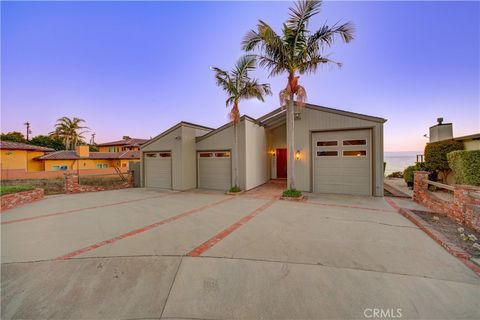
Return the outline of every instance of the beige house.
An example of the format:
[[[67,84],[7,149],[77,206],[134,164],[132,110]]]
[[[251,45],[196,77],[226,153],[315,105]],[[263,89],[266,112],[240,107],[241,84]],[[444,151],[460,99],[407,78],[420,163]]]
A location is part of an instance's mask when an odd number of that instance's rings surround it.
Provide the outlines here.
[[[443,118],[438,118],[437,123],[429,128],[429,143],[441,141],[452,140],[458,141],[463,143],[465,150],[480,150],[480,133],[473,134],[459,137],[453,137],[453,123],[443,123]]]
[[[295,123],[295,172],[297,189],[308,192],[334,193],[383,196],[383,125],[386,119],[308,104],[296,112]],[[223,190],[229,190],[234,180],[232,151],[234,142],[233,127],[230,123],[216,129],[185,122],[181,122],[141,146],[141,158],[142,186],[149,187],[183,190],[195,188]],[[286,179],[287,155],[286,132],[286,111],[279,108],[257,119],[246,116],[242,116],[238,129],[239,152],[238,157],[239,184],[242,189],[248,190],[267,182],[271,179]]]

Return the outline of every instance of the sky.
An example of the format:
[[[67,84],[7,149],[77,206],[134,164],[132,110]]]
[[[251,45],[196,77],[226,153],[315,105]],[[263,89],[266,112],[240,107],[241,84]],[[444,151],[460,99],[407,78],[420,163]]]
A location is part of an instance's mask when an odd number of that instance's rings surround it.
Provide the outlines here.
[[[215,84],[211,65],[229,70],[242,54],[240,43],[246,32],[262,18],[279,32],[292,3],[286,1],[198,2],[1,2],[1,132],[25,131],[23,123],[29,120],[33,134],[49,134],[58,118],[64,116],[84,118],[97,143],[121,139],[124,135],[149,139],[181,121],[187,121],[213,127],[221,126],[228,121],[228,110],[225,106],[226,95]],[[323,52],[330,58],[343,63],[342,68],[322,67],[313,75],[301,75],[300,82],[307,90],[309,103],[386,118],[385,129],[385,151],[421,151],[427,140],[423,136],[439,117],[453,123],[454,136],[460,136],[480,132],[480,2],[376,2],[324,2],[321,13],[313,18],[309,26],[312,31],[325,24],[350,21],[356,26],[355,40],[347,45],[339,41]],[[269,78],[267,70],[259,69],[252,74],[261,81],[270,83],[274,94],[263,103],[254,100],[241,102],[240,113],[257,118],[279,106],[278,92],[286,86],[286,74]]]

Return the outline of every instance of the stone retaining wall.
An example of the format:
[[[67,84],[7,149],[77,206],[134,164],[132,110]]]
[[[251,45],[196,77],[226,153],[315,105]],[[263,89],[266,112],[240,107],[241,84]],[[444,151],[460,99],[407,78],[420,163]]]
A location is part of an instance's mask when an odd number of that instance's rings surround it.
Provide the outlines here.
[[[101,191],[121,189],[126,188],[130,188],[134,186],[134,180],[133,173],[134,172],[130,171],[125,174],[127,179],[128,180],[119,184],[115,184],[104,186],[97,186],[83,185],[79,183],[78,175],[75,173],[71,173],[65,174],[65,189],[66,193],[94,192]]]
[[[422,204],[436,212],[443,214],[460,224],[470,227],[479,232],[480,232],[480,197],[474,197],[472,193],[480,193],[480,187],[464,185],[454,185],[454,194],[453,201],[447,201],[438,197],[432,192],[428,191],[428,172],[418,171],[420,172],[414,172],[414,193],[413,197],[414,201]]]
[[[44,190],[39,188],[36,189],[8,194],[1,196],[1,209],[2,211],[13,208],[20,205],[33,202],[39,200],[41,200],[44,196]]]

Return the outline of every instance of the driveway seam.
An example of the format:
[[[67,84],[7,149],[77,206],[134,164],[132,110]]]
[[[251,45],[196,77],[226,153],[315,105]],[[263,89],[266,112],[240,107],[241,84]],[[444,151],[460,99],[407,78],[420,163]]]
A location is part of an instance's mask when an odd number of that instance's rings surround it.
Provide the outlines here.
[[[170,295],[179,271],[184,257],[184,255],[183,254],[180,258],[180,261],[177,268],[175,273],[171,284],[166,298],[160,314],[160,319],[162,318]]]

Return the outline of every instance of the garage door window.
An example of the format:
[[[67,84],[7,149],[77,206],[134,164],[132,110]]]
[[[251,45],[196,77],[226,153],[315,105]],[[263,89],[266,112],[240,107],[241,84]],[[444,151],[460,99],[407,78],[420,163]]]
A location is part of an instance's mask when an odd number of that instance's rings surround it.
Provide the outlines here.
[[[336,146],[338,145],[338,141],[317,141],[317,147],[320,146]]]
[[[201,158],[208,158],[213,157],[213,153],[200,153],[199,156]]]
[[[229,158],[230,156],[230,152],[216,152],[215,155],[215,157],[220,158]]]
[[[159,153],[159,156],[163,158],[170,157],[171,157],[171,153],[167,152],[163,152],[165,153]]]
[[[338,156],[338,151],[317,151],[317,156],[319,157],[334,156]]]
[[[147,156],[145,157],[149,158],[153,158],[157,157],[157,154],[155,153],[150,153],[145,155]]]
[[[360,139],[358,140],[343,140],[343,144],[344,146],[357,145],[366,145],[366,140]]]
[[[366,150],[351,150],[349,151],[343,151],[343,156],[348,157],[366,157],[367,153]]]

